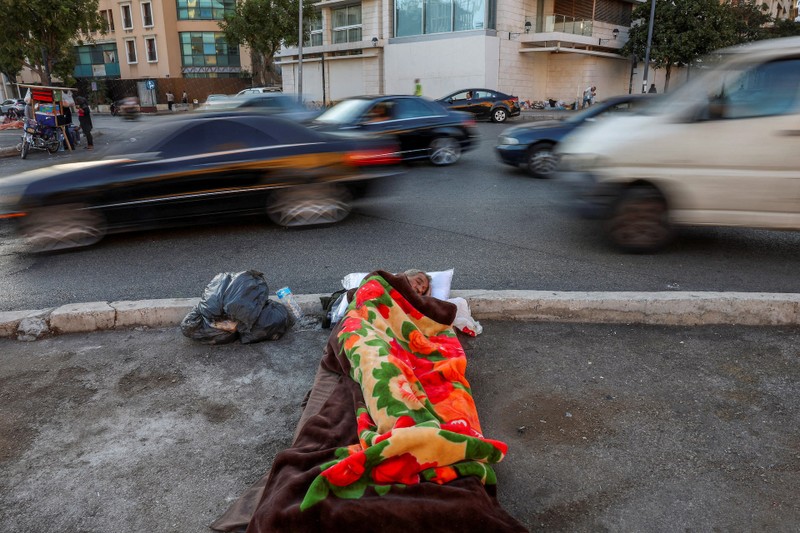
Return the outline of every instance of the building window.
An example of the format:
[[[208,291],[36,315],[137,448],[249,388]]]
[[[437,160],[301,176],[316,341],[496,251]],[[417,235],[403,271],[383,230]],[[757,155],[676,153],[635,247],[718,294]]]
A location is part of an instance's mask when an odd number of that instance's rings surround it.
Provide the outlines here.
[[[106,24],[106,28],[108,32],[114,32],[115,30],[114,23],[113,10],[109,9],[107,10],[101,10],[100,13],[102,18]]]
[[[182,59],[182,66],[187,67],[240,67],[239,50],[237,46],[229,46],[222,32],[180,32]]]
[[[361,5],[359,4],[332,10],[332,43],[335,44],[353,42],[360,42],[362,39],[362,28]]]
[[[158,61],[157,53],[156,38],[154,37],[145,37],[145,43],[147,59],[148,63],[153,63]]]
[[[154,26],[152,9],[151,2],[143,2],[141,5],[142,15],[143,27],[148,28]]]
[[[490,11],[495,8],[495,3],[490,0],[397,0],[395,6],[395,35],[399,37],[481,29],[492,29],[494,17]]]
[[[137,64],[137,55],[136,48],[135,39],[126,39],[125,44],[127,56],[127,64]]]
[[[319,10],[315,10],[315,16],[311,22],[310,27],[310,34],[309,39],[304,42],[304,46],[321,46],[323,43],[323,30],[322,15]]]
[[[120,71],[117,59],[117,47],[115,42],[90,45],[75,46],[74,50],[75,56],[75,67],[73,73],[74,78],[120,78]]]
[[[120,6],[122,19],[123,29],[128,30],[133,29],[133,20],[132,16],[131,7],[128,3]]]
[[[236,0],[176,0],[178,20],[223,20],[225,15],[235,13]]]

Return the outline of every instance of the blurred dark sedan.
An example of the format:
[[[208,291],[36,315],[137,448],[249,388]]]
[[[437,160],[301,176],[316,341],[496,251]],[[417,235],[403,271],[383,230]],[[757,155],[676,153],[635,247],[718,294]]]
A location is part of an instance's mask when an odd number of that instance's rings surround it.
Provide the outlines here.
[[[524,167],[532,176],[540,178],[551,178],[555,173],[558,161],[554,151],[557,144],[568,134],[582,125],[593,122],[607,115],[634,111],[650,103],[657,96],[644,94],[634,94],[614,97],[595,104],[584,110],[561,120],[542,121],[512,127],[507,129],[500,134],[496,151],[502,162],[517,167]]]
[[[475,147],[478,136],[473,117],[469,114],[450,110],[433,101],[415,96],[397,95],[399,96],[356,97],[343,100],[320,115],[312,122],[311,127],[324,131],[355,131],[386,138],[396,139],[399,143],[403,161],[426,159],[435,165],[449,165],[457,162],[463,153]]]
[[[319,111],[310,109],[299,102],[296,95],[277,92],[264,92],[266,93],[247,94],[215,99],[205,103],[201,109],[205,111],[218,111],[232,109],[244,110],[251,112],[256,111],[303,123],[308,123],[319,115]]]
[[[379,178],[394,174],[400,161],[395,144],[387,141],[324,134],[284,119],[255,114],[210,114],[148,120],[148,126],[130,129],[127,141],[117,147],[118,154],[100,160],[57,165],[0,179],[0,218],[16,222],[17,229],[35,251],[43,251],[91,245],[108,233],[176,224],[214,222],[229,215],[264,214],[279,225],[289,226],[338,222],[350,213],[349,200],[360,195]]]
[[[441,104],[451,109],[472,113],[477,119],[488,119],[494,122],[503,123],[510,117],[520,116],[521,112],[518,97],[487,89],[473,89],[460,90],[437,100]]]

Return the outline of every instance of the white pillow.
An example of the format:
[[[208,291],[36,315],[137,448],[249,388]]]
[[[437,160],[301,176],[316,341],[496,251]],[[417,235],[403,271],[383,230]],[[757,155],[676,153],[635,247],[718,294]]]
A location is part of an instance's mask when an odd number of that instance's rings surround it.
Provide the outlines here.
[[[450,269],[445,271],[431,272],[427,272],[431,277],[431,296],[439,299],[446,300],[450,298],[451,285],[454,272],[454,269]]]
[[[445,271],[427,272],[431,277],[431,296],[439,299],[446,300],[450,297],[451,286],[454,269],[450,269]],[[350,289],[357,288],[361,282],[369,273],[351,273],[342,278],[342,286],[346,289]]]

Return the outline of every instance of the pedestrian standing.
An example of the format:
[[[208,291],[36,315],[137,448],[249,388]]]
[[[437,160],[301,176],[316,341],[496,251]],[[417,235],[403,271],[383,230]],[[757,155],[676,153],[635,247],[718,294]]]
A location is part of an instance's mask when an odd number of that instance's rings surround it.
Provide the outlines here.
[[[91,116],[91,110],[85,97],[77,97],[75,100],[77,107],[79,122],[81,129],[87,140],[87,144],[86,149],[91,150],[93,149],[93,138],[91,134],[93,126]]]
[[[593,85],[586,88],[583,93],[583,97],[582,108],[585,108],[591,106],[593,102],[596,95],[596,86]]]
[[[166,94],[167,102],[168,106],[168,110],[171,111],[173,110],[174,98],[174,94],[170,91],[172,90],[168,90]]]
[[[184,90],[182,94],[182,102],[183,104],[188,105],[188,96],[186,91]]]
[[[656,87],[654,83],[652,83],[648,91],[649,94],[657,94],[657,90]]]
[[[419,78],[418,78],[413,82],[415,83],[414,94],[416,96],[422,96],[422,86]]]

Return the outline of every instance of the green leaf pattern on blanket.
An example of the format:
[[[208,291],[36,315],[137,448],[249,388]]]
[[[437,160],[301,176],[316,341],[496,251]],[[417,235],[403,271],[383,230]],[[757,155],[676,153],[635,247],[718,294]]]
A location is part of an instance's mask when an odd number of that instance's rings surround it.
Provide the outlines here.
[[[464,376],[466,361],[463,350],[451,326],[440,324],[421,314],[381,276],[373,275],[363,281],[348,309],[338,339],[351,367],[351,377],[361,386],[366,405],[356,411],[359,443],[336,450],[335,459],[321,466],[321,474],[311,483],[300,509],[307,509],[331,495],[345,499],[361,498],[370,486],[378,496],[421,481],[444,483],[463,476],[477,476],[483,483],[495,484],[496,477],[489,463],[500,462],[506,453],[506,444],[483,437],[469,385]]]

